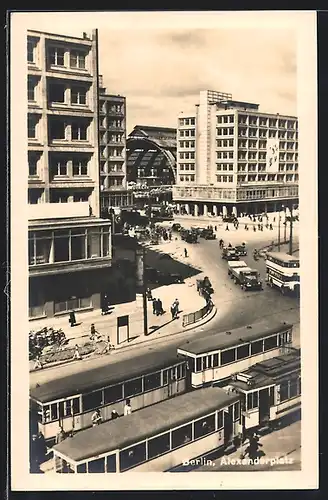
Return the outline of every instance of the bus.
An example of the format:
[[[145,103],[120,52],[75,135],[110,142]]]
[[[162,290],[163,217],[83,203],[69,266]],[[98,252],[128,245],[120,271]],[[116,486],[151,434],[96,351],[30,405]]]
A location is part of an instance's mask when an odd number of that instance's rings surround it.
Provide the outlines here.
[[[228,393],[219,387],[210,387],[186,393],[131,414],[99,425],[93,428],[84,430],[54,446],[53,450],[55,470],[58,473],[103,473],[132,471],[133,472],[166,472],[182,464],[186,459],[204,456],[209,453],[219,450],[223,451],[233,448],[240,433],[240,425],[241,413],[239,395],[235,393]]]
[[[122,415],[125,400],[130,399],[133,411],[175,396],[186,391],[186,363],[177,357],[176,348],[168,352],[156,351],[125,359],[120,359],[105,366],[96,366],[83,372],[77,371],[68,375],[55,378],[43,383],[37,383],[30,386],[30,418],[37,422],[38,432],[42,432],[48,445],[52,446],[61,427],[68,434],[92,426],[91,416],[96,409],[100,409],[103,421],[110,420],[113,409]]]
[[[242,417],[241,418],[243,435],[250,432],[254,432],[255,428],[260,433],[268,432],[279,425],[284,418],[293,416],[295,420],[300,417],[301,403],[301,354],[300,349],[288,348],[286,353],[254,365],[249,369],[235,375],[224,389],[229,389],[241,395],[241,399]]]
[[[192,387],[196,388],[217,382],[224,382],[235,373],[240,372],[259,362],[264,361],[280,354],[281,350],[285,346],[291,345],[293,325],[285,322],[271,320],[266,320],[225,332],[213,332],[199,339],[188,342],[178,348],[177,352],[187,360],[188,366],[188,376]]]
[[[266,256],[266,281],[268,286],[273,287],[278,287],[282,294],[293,293],[298,296],[300,292],[300,264],[299,259],[286,253],[280,252],[268,252]]]

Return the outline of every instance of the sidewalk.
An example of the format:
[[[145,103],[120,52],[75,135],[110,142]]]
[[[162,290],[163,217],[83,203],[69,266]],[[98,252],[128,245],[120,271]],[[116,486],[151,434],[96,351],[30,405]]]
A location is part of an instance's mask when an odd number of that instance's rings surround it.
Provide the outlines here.
[[[164,337],[197,328],[210,320],[216,314],[216,308],[201,320],[187,327],[182,327],[182,319],[184,314],[195,312],[205,306],[205,300],[197,293],[196,280],[202,275],[198,275],[186,279],[184,284],[174,284],[160,287],[153,290],[153,298],[161,298],[165,313],[161,316],[154,316],[151,301],[147,301],[148,329],[148,336],[143,335],[143,300],[141,294],[135,301],[114,306],[112,312],[107,315],[101,315],[101,310],[97,310],[76,314],[77,326],[71,328],[68,323],[68,317],[47,318],[30,323],[30,328],[34,330],[47,326],[57,329],[62,328],[69,342],[67,348],[74,348],[75,344],[80,346],[84,345],[89,341],[90,327],[93,322],[97,331],[104,337],[110,336],[111,343],[115,346],[115,350],[150,341],[160,337]],[[120,328],[120,344],[117,343],[117,317],[129,315],[129,334],[130,342],[126,342],[127,338],[127,327]],[[178,319],[172,321],[170,307],[175,298],[178,298],[180,305],[180,311]],[[82,358],[87,360],[90,356],[99,355],[105,346],[104,342],[98,342],[90,354]],[[72,361],[70,359],[60,361],[45,363],[44,368]],[[35,361],[30,361],[30,371],[34,370]]]

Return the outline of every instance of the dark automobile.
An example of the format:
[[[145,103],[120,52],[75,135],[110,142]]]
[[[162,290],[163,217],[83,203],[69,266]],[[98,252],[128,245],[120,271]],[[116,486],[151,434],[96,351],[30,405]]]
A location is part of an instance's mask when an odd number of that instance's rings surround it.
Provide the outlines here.
[[[172,231],[176,231],[178,232],[180,231],[182,227],[180,223],[176,223],[172,224]]]
[[[204,229],[200,235],[203,238],[207,240],[212,240],[216,239],[216,235],[213,231],[213,230],[208,229]]]
[[[235,248],[237,252],[240,256],[247,256],[247,249],[245,245],[239,245],[235,247]]]
[[[177,284],[180,283],[184,283],[183,277],[180,274],[176,273],[166,273],[158,271],[157,282],[158,284],[167,285],[175,283]]]
[[[239,255],[235,248],[225,247],[222,251],[222,259],[228,260],[229,261],[236,260],[240,260]]]

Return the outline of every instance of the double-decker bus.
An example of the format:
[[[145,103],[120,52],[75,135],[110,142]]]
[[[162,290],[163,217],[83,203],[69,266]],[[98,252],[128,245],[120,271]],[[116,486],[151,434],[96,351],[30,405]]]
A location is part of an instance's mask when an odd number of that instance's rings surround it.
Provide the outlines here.
[[[283,294],[291,292],[299,296],[300,288],[300,265],[299,258],[292,256],[282,252],[268,252],[266,258],[266,281],[268,286],[274,287],[278,287]]]

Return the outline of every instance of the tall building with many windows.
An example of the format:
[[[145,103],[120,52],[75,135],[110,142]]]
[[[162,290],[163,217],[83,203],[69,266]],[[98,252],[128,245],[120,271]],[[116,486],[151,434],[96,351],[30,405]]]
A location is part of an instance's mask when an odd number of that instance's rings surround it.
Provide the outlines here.
[[[28,104],[28,153],[29,285],[29,315],[30,319],[67,313],[72,309],[81,311],[100,307],[102,293],[106,292],[108,273],[104,272],[111,266],[111,231],[110,222],[100,218],[99,129],[98,39],[97,31],[93,30],[91,37],[84,33],[82,38],[71,37],[35,31],[28,31],[27,42]]]
[[[274,211],[298,202],[298,117],[275,114],[261,113],[258,104],[234,101],[228,93],[226,98],[220,93],[209,91],[202,91],[194,113],[181,113],[178,118],[177,141],[177,184],[173,189],[173,197],[180,211],[196,215],[210,212],[214,215],[230,213]]]
[[[99,76],[99,126],[100,148],[100,198],[101,208],[105,210],[114,207],[125,207],[133,204],[132,195],[127,189],[126,166],[126,97],[119,95],[114,95],[106,93],[106,89],[103,85],[103,81],[102,76]]]

